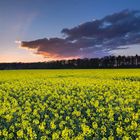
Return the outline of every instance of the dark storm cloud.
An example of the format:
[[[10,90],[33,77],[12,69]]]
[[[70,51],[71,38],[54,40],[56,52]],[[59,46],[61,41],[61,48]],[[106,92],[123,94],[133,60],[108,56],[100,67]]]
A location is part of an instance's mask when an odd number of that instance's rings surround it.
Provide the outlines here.
[[[90,21],[92,22],[87,22],[71,29],[67,29],[67,28],[62,30],[62,34],[63,32],[66,36],[67,34],[67,38],[72,40],[74,39],[78,39],[82,37],[90,37],[98,39],[109,39],[111,38],[123,36],[125,34],[131,32],[136,32],[139,30],[140,32],[140,18],[139,11],[133,11],[125,10],[119,13],[115,13],[112,15],[107,16],[100,20]]]
[[[113,50],[115,50],[120,49],[120,45],[121,46],[140,43],[140,11],[136,11],[124,10],[123,11],[109,15],[99,20],[96,20],[84,23],[80,25],[70,29],[66,28],[61,31],[65,36],[65,39],[57,38],[46,39],[48,38],[32,41],[26,42],[22,42],[22,47],[25,47],[37,50],[37,54],[41,54],[47,57],[56,58],[60,58],[81,57],[94,57],[105,55],[111,54],[109,53]],[[121,48],[124,49],[126,48]]]
[[[76,47],[74,43],[70,42],[66,41],[68,40],[57,38],[53,38],[49,39],[45,38],[43,39],[41,39],[33,41],[28,41],[30,42],[23,41],[21,45],[23,47],[30,48],[28,49],[33,49],[37,50],[36,54],[40,54],[46,57],[50,58],[54,58],[61,59],[66,58],[77,57],[79,53],[80,50],[77,48]]]

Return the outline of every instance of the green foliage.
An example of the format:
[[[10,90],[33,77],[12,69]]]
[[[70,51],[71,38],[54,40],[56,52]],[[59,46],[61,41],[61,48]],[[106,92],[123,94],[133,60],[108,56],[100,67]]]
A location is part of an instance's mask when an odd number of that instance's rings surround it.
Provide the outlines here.
[[[119,70],[46,70],[4,71],[0,71],[0,139],[6,140],[7,139],[28,139],[33,140],[37,139],[42,140],[94,140],[127,140],[140,139],[140,82],[136,79],[140,79],[140,69],[130,70]]]

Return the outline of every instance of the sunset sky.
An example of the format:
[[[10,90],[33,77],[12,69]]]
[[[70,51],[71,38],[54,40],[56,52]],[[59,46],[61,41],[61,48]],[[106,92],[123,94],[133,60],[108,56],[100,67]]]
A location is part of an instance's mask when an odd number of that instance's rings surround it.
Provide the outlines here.
[[[101,57],[109,55],[140,55],[140,0],[0,0],[0,62],[33,62],[66,59],[92,57]]]

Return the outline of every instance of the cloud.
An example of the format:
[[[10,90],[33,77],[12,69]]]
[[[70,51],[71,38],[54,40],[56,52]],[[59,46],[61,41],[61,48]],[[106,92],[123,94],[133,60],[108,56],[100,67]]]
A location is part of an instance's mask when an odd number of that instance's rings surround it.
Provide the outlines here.
[[[17,44],[20,44],[21,46],[22,41],[18,40],[15,40],[16,45]]]
[[[135,16],[138,15],[139,11],[134,11],[124,10],[118,13],[115,13],[111,15],[107,16],[102,19],[89,22],[87,22],[71,29],[66,29],[68,28],[63,29],[61,32],[68,36],[67,38],[71,40],[76,39],[78,39],[82,37],[90,37],[102,40],[103,39],[110,39],[115,37],[119,37],[129,32],[135,32],[138,30],[140,30],[140,25],[139,27],[140,21],[140,14],[139,16]]]
[[[78,55],[80,51],[79,49],[75,44],[75,43],[70,42],[64,39],[58,38],[53,38],[49,39],[45,38],[44,39],[34,40],[36,41],[31,41],[27,42],[23,41],[21,45],[23,47],[31,49],[35,49],[36,50],[36,54],[39,54],[49,58],[56,59],[54,58],[58,59],[61,59],[66,58],[64,59],[70,58],[81,57],[79,56]]]
[[[124,47],[120,48],[120,46],[124,46],[129,45],[136,44],[140,43],[140,11],[123,10],[123,11],[109,15],[101,19],[96,20],[92,21],[86,22],[75,27],[70,29],[66,28],[61,31],[61,33],[65,35],[65,38],[53,38],[47,39],[47,38],[35,40],[33,41],[22,41],[21,46],[22,47],[24,48],[35,49],[37,54],[43,55],[45,57],[56,59],[70,58],[85,57],[101,57],[105,55],[110,55],[112,50],[128,49]]]

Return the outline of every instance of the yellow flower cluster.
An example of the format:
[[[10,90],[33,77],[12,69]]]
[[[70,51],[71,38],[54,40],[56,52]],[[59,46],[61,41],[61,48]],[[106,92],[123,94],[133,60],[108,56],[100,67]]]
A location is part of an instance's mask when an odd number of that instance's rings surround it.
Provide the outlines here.
[[[132,139],[140,140],[140,69],[120,69],[113,70],[32,70],[10,71],[0,71],[0,140],[11,140],[15,139],[28,140],[37,140],[35,139],[44,140],[91,140],[95,139],[104,140],[134,140]]]

